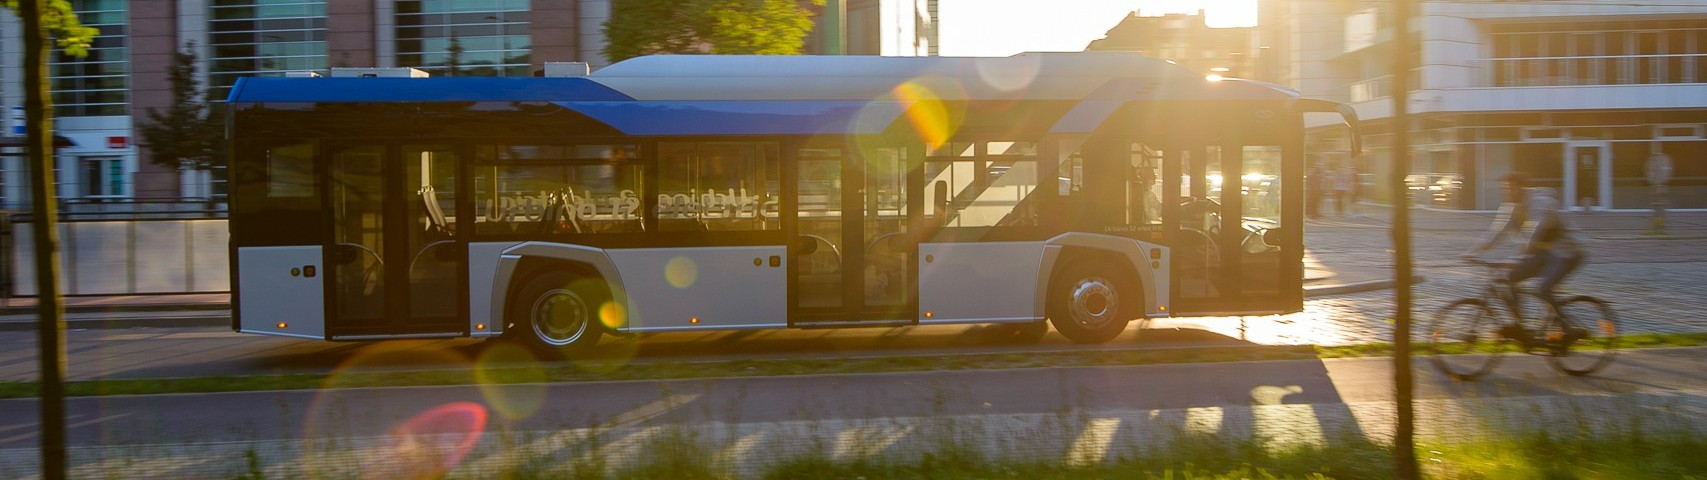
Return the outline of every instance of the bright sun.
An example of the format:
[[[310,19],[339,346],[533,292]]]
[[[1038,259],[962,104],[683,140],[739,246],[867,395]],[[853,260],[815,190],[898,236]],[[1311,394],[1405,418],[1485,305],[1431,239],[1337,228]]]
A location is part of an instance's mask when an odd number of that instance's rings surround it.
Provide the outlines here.
[[[1034,0],[940,0],[939,9],[941,56],[1005,56],[1027,51],[1080,51],[1092,40],[1100,38],[1131,11],[1138,10],[1145,16],[1167,13],[1193,13],[1200,9],[1205,11],[1208,24],[1213,27],[1255,26],[1257,19],[1257,0],[1060,0],[1045,2]]]

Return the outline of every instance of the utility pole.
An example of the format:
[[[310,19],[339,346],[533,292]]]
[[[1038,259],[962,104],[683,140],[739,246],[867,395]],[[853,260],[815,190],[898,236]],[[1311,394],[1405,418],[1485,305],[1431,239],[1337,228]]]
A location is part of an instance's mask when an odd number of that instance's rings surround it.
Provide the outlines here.
[[[1392,143],[1389,186],[1393,193],[1393,219],[1392,236],[1395,260],[1395,287],[1394,378],[1397,413],[1394,452],[1395,477],[1404,480],[1416,480],[1419,474],[1415,456],[1412,360],[1411,354],[1412,256],[1409,190],[1404,180],[1411,164],[1409,135],[1410,123],[1408,112],[1411,70],[1416,61],[1412,56],[1412,34],[1410,26],[1415,0],[1393,0],[1392,78],[1394,110],[1391,120]]]
[[[63,309],[59,302],[57,275],[59,268],[57,249],[55,187],[53,171],[54,149],[52,121],[50,114],[51,102],[45,83],[47,58],[50,44],[43,28],[43,7],[40,0],[19,0],[18,9],[23,31],[26,144],[32,189],[32,226],[38,298],[38,322],[42,470],[44,479],[55,480],[67,478],[67,467],[63,373],[66,365],[64,336]]]

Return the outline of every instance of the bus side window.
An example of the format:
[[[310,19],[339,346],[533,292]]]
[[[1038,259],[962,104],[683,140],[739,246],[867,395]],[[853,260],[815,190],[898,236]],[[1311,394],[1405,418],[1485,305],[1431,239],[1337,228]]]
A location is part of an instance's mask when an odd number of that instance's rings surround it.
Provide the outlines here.
[[[780,185],[780,156],[775,143],[757,142],[702,142],[698,143],[665,143],[659,145],[659,191],[657,207],[660,231],[727,231],[780,229],[780,223],[775,216]]]

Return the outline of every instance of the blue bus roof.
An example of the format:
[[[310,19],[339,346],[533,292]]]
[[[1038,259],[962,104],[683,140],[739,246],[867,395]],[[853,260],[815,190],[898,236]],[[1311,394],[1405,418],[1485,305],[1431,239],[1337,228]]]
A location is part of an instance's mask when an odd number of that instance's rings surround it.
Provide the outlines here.
[[[556,102],[557,104],[610,126],[628,135],[639,136],[713,135],[801,135],[824,134],[878,134],[888,128],[904,111],[905,104],[892,101],[614,101],[610,102]]]
[[[587,78],[573,77],[452,77],[427,79],[409,78],[303,78],[250,77],[238,79],[227,99],[227,103],[292,102],[416,102],[521,101],[624,101],[632,98]]]

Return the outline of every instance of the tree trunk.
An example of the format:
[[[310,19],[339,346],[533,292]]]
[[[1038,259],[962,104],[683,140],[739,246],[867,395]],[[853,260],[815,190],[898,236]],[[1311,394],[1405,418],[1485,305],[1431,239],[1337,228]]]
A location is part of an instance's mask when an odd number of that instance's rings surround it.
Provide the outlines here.
[[[27,148],[32,188],[32,224],[38,297],[39,369],[41,389],[41,446],[43,478],[53,480],[67,478],[67,466],[63,376],[66,364],[63,313],[58,290],[59,257],[58,253],[55,182],[53,172],[54,148],[50,98],[47,87],[46,63],[51,45],[43,29],[43,0],[20,0],[18,11],[23,30],[24,60],[23,65]]]

